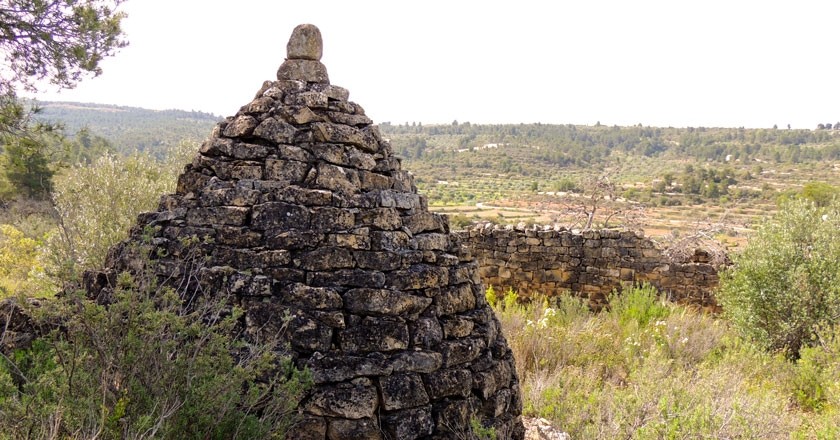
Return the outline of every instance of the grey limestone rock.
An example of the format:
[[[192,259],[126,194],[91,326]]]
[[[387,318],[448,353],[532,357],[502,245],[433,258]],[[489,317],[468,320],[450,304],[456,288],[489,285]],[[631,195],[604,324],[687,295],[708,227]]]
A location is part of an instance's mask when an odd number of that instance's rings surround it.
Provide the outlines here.
[[[287,44],[287,58],[292,59],[320,60],[322,55],[323,49],[322,37],[319,29],[315,26],[311,24],[302,24],[295,27]]]

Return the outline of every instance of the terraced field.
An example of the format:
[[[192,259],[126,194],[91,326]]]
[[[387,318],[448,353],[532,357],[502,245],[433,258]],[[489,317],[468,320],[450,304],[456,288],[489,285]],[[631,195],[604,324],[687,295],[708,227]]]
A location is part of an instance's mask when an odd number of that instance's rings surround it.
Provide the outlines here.
[[[456,228],[475,222],[559,224],[571,228],[582,227],[593,210],[593,197],[602,199],[595,204],[593,226],[624,226],[642,230],[657,239],[668,240],[705,231],[732,248],[745,242],[755,224],[776,211],[780,199],[800,192],[808,183],[821,182],[840,188],[840,159],[808,160],[797,163],[767,159],[759,154],[741,159],[721,152],[721,160],[703,159],[667,150],[652,156],[611,148],[590,163],[559,163],[566,150],[563,143],[538,145],[511,140],[511,136],[454,134],[430,135],[427,129],[417,134],[389,133],[398,155],[404,157],[404,167],[414,172],[419,190],[428,196],[433,210],[450,215]],[[693,169],[695,173],[724,174],[731,179],[720,193],[709,194],[710,181],[700,183],[700,193],[689,193],[679,179]],[[832,148],[839,143],[835,133],[829,141],[797,148],[802,151]],[[592,188],[594,182],[609,181],[610,190],[599,192]],[[787,151],[781,146],[776,146],[766,151]],[[662,181],[670,173],[672,181],[665,185]]]

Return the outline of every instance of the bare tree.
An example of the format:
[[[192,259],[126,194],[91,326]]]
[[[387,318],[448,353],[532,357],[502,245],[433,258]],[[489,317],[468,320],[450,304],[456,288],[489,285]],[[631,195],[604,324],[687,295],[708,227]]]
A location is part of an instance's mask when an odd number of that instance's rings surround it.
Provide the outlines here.
[[[578,227],[585,230],[595,228],[608,228],[612,222],[618,222],[626,228],[637,228],[641,226],[645,218],[644,205],[620,199],[621,186],[616,183],[617,169],[606,169],[599,174],[587,177],[581,181],[580,185],[582,192],[569,200],[565,207],[564,211],[572,219],[568,227],[573,228]]]

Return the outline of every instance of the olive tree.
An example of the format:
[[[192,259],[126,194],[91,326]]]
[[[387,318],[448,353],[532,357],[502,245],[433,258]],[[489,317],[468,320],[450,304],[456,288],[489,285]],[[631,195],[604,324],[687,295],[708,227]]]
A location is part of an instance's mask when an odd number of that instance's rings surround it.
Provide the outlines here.
[[[794,199],[786,202],[777,214],[762,224],[741,254],[734,255],[734,266],[722,273],[718,298],[726,314],[743,334],[766,349],[783,351],[791,357],[797,357],[801,347],[815,343],[821,331],[840,323],[840,205],[836,202],[823,208],[808,199]]]

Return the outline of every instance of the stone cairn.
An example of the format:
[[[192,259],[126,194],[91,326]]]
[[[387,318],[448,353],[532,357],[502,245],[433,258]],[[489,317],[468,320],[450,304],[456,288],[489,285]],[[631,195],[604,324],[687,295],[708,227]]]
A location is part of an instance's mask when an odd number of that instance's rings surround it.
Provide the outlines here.
[[[479,280],[477,264],[458,238],[450,234],[447,217],[428,212],[426,198],[418,194],[412,178],[359,105],[348,101],[348,90],[331,85],[323,63],[321,33],[313,24],[296,27],[287,46],[287,58],[277,71],[277,81],[265,81],[254,100],[218,125],[180,177],[175,194],[163,196],[157,212],[141,214],[128,240],[112,249],[104,272],[86,275],[86,288],[95,296],[107,295],[115,273],[147,271],[174,287],[196,284],[206,293],[230,295],[243,312],[244,337],[257,339],[262,334],[282,334],[282,344],[298,366],[311,369],[315,385],[301,403],[303,418],[290,435],[294,439],[471,439],[470,424],[474,419],[495,430],[498,439],[523,439],[520,391],[513,358]],[[187,265],[185,237],[203,237],[201,267]],[[142,241],[152,248],[150,261],[142,262],[130,244]]]

